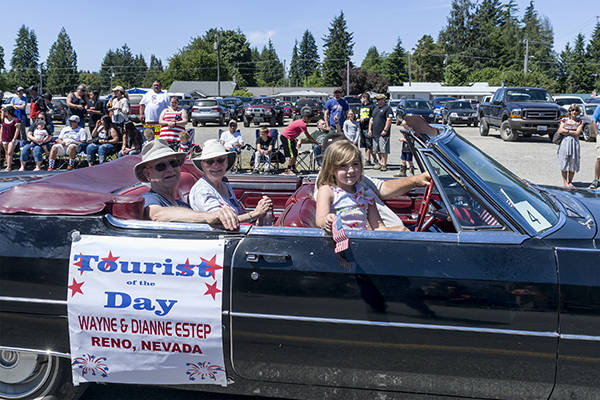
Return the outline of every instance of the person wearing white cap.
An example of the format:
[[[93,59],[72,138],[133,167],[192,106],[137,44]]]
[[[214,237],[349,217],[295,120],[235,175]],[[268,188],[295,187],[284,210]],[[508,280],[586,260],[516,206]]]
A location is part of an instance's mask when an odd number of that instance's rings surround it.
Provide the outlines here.
[[[198,180],[191,189],[189,196],[190,206],[196,211],[211,212],[223,209],[231,209],[237,214],[239,222],[248,222],[258,219],[258,225],[262,224],[264,216],[272,209],[272,200],[265,196],[259,201],[253,211],[246,212],[242,204],[236,198],[232,188],[225,177],[226,172],[232,167],[237,156],[235,152],[228,152],[222,144],[216,139],[205,141],[201,155],[192,159],[196,167],[204,173],[204,177]]]
[[[112,93],[113,97],[111,107],[107,110],[111,112],[112,120],[113,124],[116,124],[122,131],[123,124],[127,121],[129,112],[129,102],[126,96],[125,91],[122,86],[117,86],[112,89]]]
[[[150,191],[142,195],[145,201],[144,212],[145,218],[155,221],[170,222],[168,221],[205,223],[213,225],[219,224],[228,230],[234,230],[239,228],[238,218],[231,209],[226,208],[210,212],[198,212],[191,209],[187,203],[177,199],[177,187],[181,174],[181,166],[185,160],[186,154],[173,151],[164,140],[154,140],[146,143],[142,149],[142,161],[134,166],[134,173],[141,182],[148,182],[151,186]]]
[[[50,152],[49,159],[48,171],[53,171],[55,164],[56,156],[63,156],[67,154],[69,158],[68,170],[72,170],[74,167],[75,156],[80,150],[80,145],[86,142],[87,138],[87,133],[85,129],[79,126],[80,120],[79,116],[75,115],[71,115],[68,120],[69,124],[62,129],[56,142],[52,147]]]

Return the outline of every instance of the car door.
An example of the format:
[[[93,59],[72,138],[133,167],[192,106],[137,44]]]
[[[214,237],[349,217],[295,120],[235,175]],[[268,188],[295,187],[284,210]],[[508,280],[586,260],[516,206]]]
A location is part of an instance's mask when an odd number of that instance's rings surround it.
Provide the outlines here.
[[[495,214],[497,226],[474,230],[460,224],[456,215],[451,213],[458,232],[396,232],[348,231],[350,250],[336,256],[332,238],[316,228],[253,228],[237,247],[232,262],[230,318],[233,368],[238,375],[250,379],[341,388],[366,389],[486,398],[548,398],[554,384],[557,348],[557,276],[553,253],[538,241],[516,232]],[[436,176],[436,183],[445,190],[443,180]],[[490,212],[489,204],[477,198]]]

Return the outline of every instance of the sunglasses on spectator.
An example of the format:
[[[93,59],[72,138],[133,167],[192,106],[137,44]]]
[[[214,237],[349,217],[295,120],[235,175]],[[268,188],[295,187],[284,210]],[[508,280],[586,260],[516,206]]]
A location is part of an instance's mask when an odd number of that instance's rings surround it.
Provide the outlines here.
[[[182,163],[179,159],[173,159],[166,162],[161,162],[155,165],[154,168],[157,172],[162,172],[166,170],[169,164],[173,169],[180,167],[181,167]]]
[[[225,162],[227,159],[227,157],[219,157],[221,158],[216,158],[205,160],[202,161],[208,165],[211,165],[216,162],[216,163],[221,164],[225,163]]]

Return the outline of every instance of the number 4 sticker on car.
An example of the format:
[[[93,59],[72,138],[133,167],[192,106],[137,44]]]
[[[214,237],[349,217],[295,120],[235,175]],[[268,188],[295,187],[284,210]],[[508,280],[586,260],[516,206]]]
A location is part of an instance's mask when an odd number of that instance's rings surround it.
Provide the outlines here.
[[[522,201],[515,204],[515,208],[536,231],[540,232],[552,226],[544,217],[544,216],[537,211],[528,201]]]

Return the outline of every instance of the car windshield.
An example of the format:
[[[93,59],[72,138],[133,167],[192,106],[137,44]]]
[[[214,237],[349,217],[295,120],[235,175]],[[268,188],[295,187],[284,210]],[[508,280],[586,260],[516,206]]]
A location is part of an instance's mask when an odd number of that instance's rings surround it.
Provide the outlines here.
[[[556,103],[562,106],[574,104],[583,104],[583,100],[581,98],[577,97],[569,97],[567,98],[556,98]]]
[[[513,89],[507,90],[506,97],[506,101],[511,102],[540,102],[547,103],[554,102],[552,97],[546,90],[542,89],[536,89],[524,88],[522,89]]]
[[[200,100],[196,102],[196,106],[203,107],[208,107],[215,106],[218,104],[217,100]]]
[[[395,101],[391,101],[389,102],[389,106],[393,107],[397,107],[400,101],[396,100]]]
[[[359,98],[355,97],[346,97],[345,99],[348,104],[351,105],[356,104],[360,104],[361,102]]]
[[[410,100],[406,101],[406,108],[418,109],[425,110],[429,110],[430,108],[429,103],[425,101],[419,100]]]
[[[254,105],[272,105],[273,101],[271,98],[257,98],[259,99],[254,99],[251,104]]]
[[[316,107],[320,106],[319,105],[318,101],[312,100],[301,100],[303,101],[298,101],[296,104],[296,108],[300,108],[304,106]]]
[[[230,105],[234,106],[238,104],[237,103],[235,99],[223,99],[223,101],[226,105]]]
[[[598,105],[586,105],[585,108],[585,114],[588,115],[593,115],[596,109],[597,106],[598,108]]]
[[[441,99],[439,100],[435,100],[434,103],[435,107],[442,107],[447,103],[450,101],[455,100],[453,99]]]
[[[466,101],[455,101],[451,102],[448,102],[446,106],[449,109],[458,109],[469,110],[473,110],[473,108],[470,102]]]
[[[484,181],[486,192],[493,195],[497,201],[503,202],[516,210],[531,227],[538,233],[544,232],[556,224],[559,220],[559,213],[543,195],[531,185],[515,175],[460,136],[456,135],[448,142],[443,145]]]

